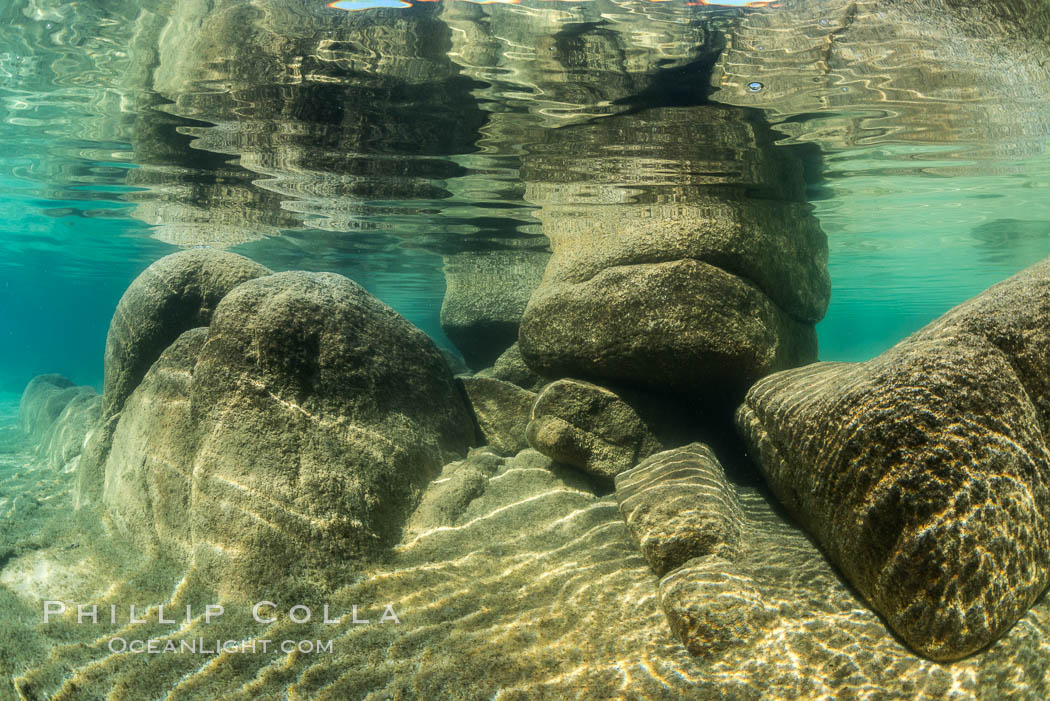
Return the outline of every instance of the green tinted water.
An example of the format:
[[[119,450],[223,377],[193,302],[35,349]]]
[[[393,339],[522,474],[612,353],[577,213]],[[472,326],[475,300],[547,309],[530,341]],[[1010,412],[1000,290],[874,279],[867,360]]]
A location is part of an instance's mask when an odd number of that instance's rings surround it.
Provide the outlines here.
[[[18,395],[31,376],[52,371],[100,388],[106,331],[115,305],[130,282],[153,261],[180,248],[207,246],[235,251],[277,270],[335,271],[359,282],[450,350],[439,313],[457,265],[493,254],[514,260],[546,250],[543,224],[618,217],[653,203],[684,207],[750,163],[747,147],[699,145],[703,110],[731,111],[804,175],[804,193],[828,238],[832,302],[818,330],[822,360],[868,359],[977,292],[1050,254],[1050,77],[1047,64],[1050,10],[1045,3],[867,2],[792,0],[749,8],[627,1],[491,3],[355,3],[333,8],[312,0],[216,0],[212,2],[11,0],[0,11],[0,493],[13,571],[0,594],[0,642],[20,641],[5,670],[26,674],[41,689],[105,688],[109,677],[160,698],[178,684],[182,698],[213,698],[237,686],[240,699],[296,688],[299,698],[364,698],[368,692],[419,698],[451,684],[508,684],[510,698],[558,698],[619,685],[649,696],[770,686],[806,699],[850,686],[877,697],[880,679],[935,699],[960,686],[985,696],[998,690],[997,669],[1042,674],[1039,661],[1011,658],[1012,650],[1041,650],[1043,608],[1014,629],[1011,645],[954,667],[935,665],[906,652],[840,582],[800,531],[790,531],[752,484],[740,491],[766,539],[760,565],[778,574],[786,624],[817,627],[827,659],[800,637],[770,639],[745,658],[782,662],[775,674],[760,666],[698,663],[653,631],[666,625],[653,603],[653,577],[626,543],[614,504],[525,461],[503,465],[461,529],[440,529],[399,548],[396,568],[346,583],[335,602],[342,607],[381,593],[404,602],[417,627],[402,639],[380,628],[341,631],[345,656],[313,666],[284,656],[210,664],[180,658],[141,668],[80,629],[40,629],[24,601],[63,579],[107,584],[112,601],[210,600],[161,567],[141,580],[129,556],[120,573],[83,571],[67,509],[72,479],[35,466],[14,425]],[[482,281],[494,297],[522,276],[509,264]],[[625,628],[576,626],[599,607]],[[619,658],[620,649],[652,653],[644,660]],[[758,203],[776,186],[746,192]],[[800,580],[813,600],[793,600]]]

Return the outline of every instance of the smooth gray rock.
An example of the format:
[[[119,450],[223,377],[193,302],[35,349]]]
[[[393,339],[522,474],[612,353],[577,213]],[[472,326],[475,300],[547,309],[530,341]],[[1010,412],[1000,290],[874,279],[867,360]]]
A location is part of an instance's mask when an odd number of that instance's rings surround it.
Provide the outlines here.
[[[740,429],[774,494],[817,539],[829,557],[898,634],[919,653],[938,660],[955,660],[985,647],[1007,631],[1046,588],[1050,578],[1050,459],[1046,439],[1050,418],[1050,263],[1047,259],[961,305],[873,360],[863,363],[820,363],[770,376],[752,387],[737,415]]]
[[[655,454],[628,471],[618,474],[615,479],[617,503],[628,528],[655,573],[661,576],[695,557],[714,555],[732,561],[741,555],[744,518],[733,487],[727,482],[724,470],[712,451],[704,444],[694,443],[683,447]]]
[[[133,281],[120,300],[111,321],[106,344],[104,373],[103,416],[109,418],[121,410],[125,401],[163,351],[186,330],[207,325],[217,304],[231,290],[244,281],[270,274],[270,270],[239,255],[207,249],[192,249],[167,256],[155,262]]]
[[[460,379],[471,403],[480,429],[485,440],[498,454],[506,456],[514,455],[529,446],[526,436],[526,428],[529,422],[531,408],[537,395],[508,382],[484,377],[464,377]]]
[[[581,380],[560,380],[547,386],[541,391],[532,407],[527,432],[528,442],[533,448],[557,461],[571,465],[598,477],[609,479],[637,465],[639,461],[665,447],[632,406],[611,390]]]
[[[438,475],[443,465],[463,455],[474,439],[474,428],[467,405],[438,349],[426,335],[355,283],[339,275],[292,272],[255,279],[236,287],[217,307],[190,386],[191,408],[201,437],[194,460],[191,515],[196,564],[224,579],[230,592],[251,592],[287,574],[289,562],[314,565],[366,558],[395,542],[427,483]]]

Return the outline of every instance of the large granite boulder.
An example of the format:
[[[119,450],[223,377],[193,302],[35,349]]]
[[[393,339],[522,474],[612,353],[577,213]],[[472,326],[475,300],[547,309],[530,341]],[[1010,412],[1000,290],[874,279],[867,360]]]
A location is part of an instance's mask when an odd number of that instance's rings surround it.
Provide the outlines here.
[[[191,410],[200,437],[194,460],[190,512],[196,562],[226,580],[230,592],[244,592],[282,577],[290,562],[323,566],[331,561],[364,558],[393,543],[428,482],[450,461],[462,456],[475,437],[470,412],[440,352],[427,336],[353,282],[339,275],[291,272],[251,280],[235,288],[216,308],[206,342],[197,360],[190,389]]]
[[[128,399],[113,432],[105,466],[102,499],[109,522],[143,552],[166,552],[186,560],[191,553],[191,541],[189,505],[197,431],[192,417],[189,399],[190,387],[198,355],[208,336],[208,328],[197,328],[184,333],[164,351]]]
[[[1050,416],[1050,263],[1047,259],[957,307],[875,359],[862,363],[820,363],[770,376],[752,387],[738,413],[738,424],[775,495],[818,540],[828,556],[897,633],[918,652],[937,660],[951,660],[975,652],[1004,634],[1050,583],[1050,456],[1046,440]]]
[[[774,147],[771,129],[750,111],[709,105],[703,107],[650,109],[641,114],[622,115],[552,132],[531,148],[522,168],[527,198],[541,207],[537,212],[554,251],[542,281],[530,299],[519,330],[520,349],[527,364],[544,377],[579,377],[678,392],[703,391],[707,398],[738,395],[763,374],[816,360],[815,323],[823,317],[830,296],[826,238],[806,203],[800,162]],[[647,158],[662,165],[644,170]]]
[[[71,471],[76,468],[87,437],[99,418],[101,399],[93,388],[86,386],[76,386],[66,377],[56,374],[48,374],[33,378],[28,384],[21,398],[19,408],[19,425],[33,446],[38,457],[53,469]]]
[[[125,401],[163,351],[186,330],[207,325],[218,302],[232,289],[244,281],[270,274],[270,270],[242,256],[206,249],[192,249],[167,256],[155,262],[136,278],[120,300],[110,324],[105,351],[103,406],[103,417],[109,418],[121,410]]]
[[[713,554],[727,560],[735,560],[741,553],[744,517],[734,489],[727,480],[723,468],[709,447],[699,442],[660,453],[648,458],[635,467],[615,477],[617,505],[632,535],[655,573],[661,576],[694,558]]]

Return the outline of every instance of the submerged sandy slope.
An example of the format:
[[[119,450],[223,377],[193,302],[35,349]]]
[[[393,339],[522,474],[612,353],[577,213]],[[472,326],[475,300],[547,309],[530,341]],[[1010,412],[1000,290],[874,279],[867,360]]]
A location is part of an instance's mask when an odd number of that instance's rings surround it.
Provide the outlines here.
[[[68,477],[22,466],[15,478],[10,457],[0,481],[4,499],[21,490],[43,503],[26,517],[5,511],[5,538],[47,533],[51,541],[7,559],[0,575],[0,608],[3,614],[4,674],[13,674],[22,699],[344,699],[882,698],[957,699],[997,697],[1009,689],[1012,698],[1047,698],[1050,669],[1050,608],[1044,599],[987,652],[951,665],[934,664],[910,653],[839,579],[807,538],[788,523],[753,486],[736,485],[748,519],[750,549],[738,562],[775,616],[752,640],[707,659],[693,658],[670,633],[657,599],[657,581],[628,535],[612,495],[597,496],[580,477],[527,450],[501,464],[466,510],[444,524],[423,518],[386,563],[346,580],[336,591],[272,592],[279,621],[265,626],[252,621],[251,603],[226,602],[225,613],[208,625],[203,618],[205,605],[218,601],[209,586],[190,573],[136,561],[136,553],[99,551],[99,540],[47,505],[68,499]],[[43,625],[41,595],[99,605],[101,623],[77,625],[70,615]],[[152,654],[112,653],[122,641],[147,640],[182,651]],[[332,642],[330,651],[285,654],[278,648],[284,640]],[[702,585],[702,596],[739,597],[737,583],[713,580]],[[218,641],[255,641],[255,651],[210,654]],[[295,625],[286,614],[295,603],[311,606],[312,621]],[[146,623],[128,623],[128,604],[147,610]],[[378,621],[389,603],[401,623]],[[347,614],[339,624],[322,623],[326,603],[331,617]],[[157,623],[158,604],[178,623]],[[120,605],[117,624],[108,621],[110,603]],[[354,604],[367,625],[350,622]],[[455,472],[452,467],[430,489],[436,489]]]

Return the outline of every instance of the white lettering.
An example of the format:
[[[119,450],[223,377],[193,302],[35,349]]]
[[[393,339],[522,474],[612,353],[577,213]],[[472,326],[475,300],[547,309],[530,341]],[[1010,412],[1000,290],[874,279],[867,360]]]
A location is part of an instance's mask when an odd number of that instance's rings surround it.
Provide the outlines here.
[[[394,611],[392,604],[387,604],[385,608],[384,614],[380,620],[380,624],[389,620],[395,623],[400,624],[400,620],[399,619]]]
[[[264,624],[270,624],[277,621],[277,617],[267,618],[265,619],[260,617],[260,609],[264,606],[276,609],[276,604],[269,601],[262,601],[255,604],[252,609],[252,616],[256,622]]]
[[[289,616],[294,623],[303,624],[310,620],[312,613],[309,607],[302,605],[296,605],[291,608],[289,612]],[[295,612],[298,610],[305,611],[305,618],[297,618]]]
[[[330,619],[329,614],[329,605],[325,604],[323,608],[324,620],[324,624],[334,624],[339,623],[342,619],[342,615],[335,619]]]
[[[66,605],[61,601],[44,601],[44,623],[47,624],[51,615],[60,615],[66,612]]]
[[[78,605],[77,612],[78,624],[82,624],[84,618],[90,617],[93,623],[97,623],[97,606],[93,604],[90,608],[90,614],[85,613],[86,605]]]
[[[224,608],[222,605],[214,604],[208,604],[205,608],[205,623],[210,624],[213,617],[217,618],[222,616],[224,613]]]

